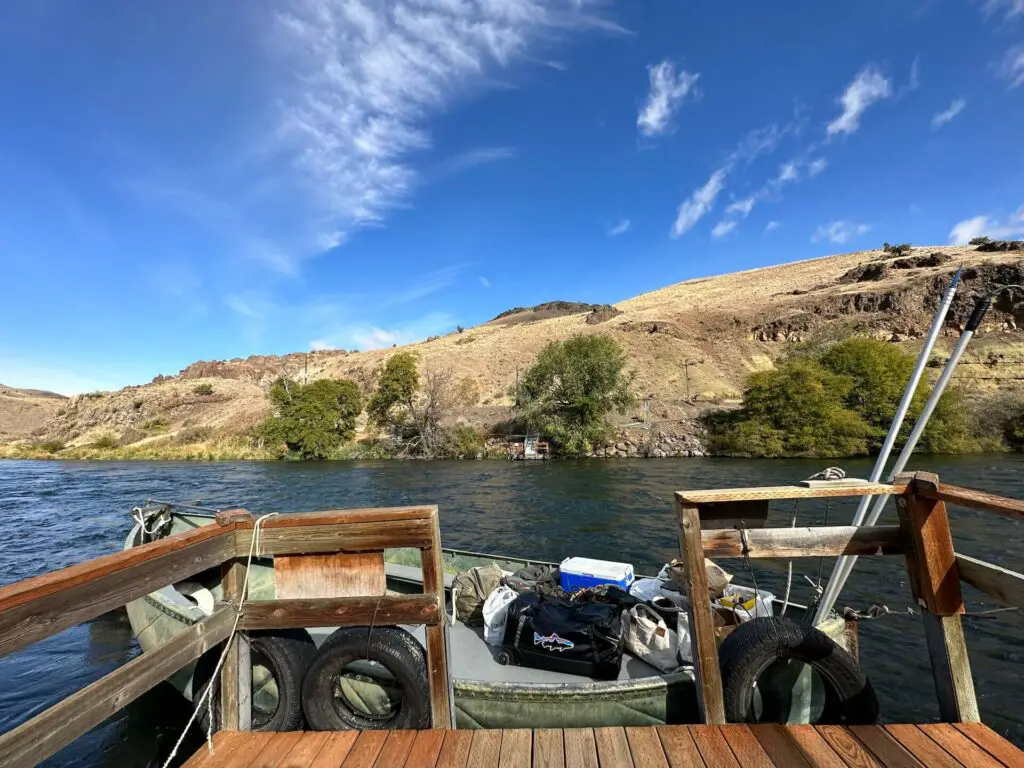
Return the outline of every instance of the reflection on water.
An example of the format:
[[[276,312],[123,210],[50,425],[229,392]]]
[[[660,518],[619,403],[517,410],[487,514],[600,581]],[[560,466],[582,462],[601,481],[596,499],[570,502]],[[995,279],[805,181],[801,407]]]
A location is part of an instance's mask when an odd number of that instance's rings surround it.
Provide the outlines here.
[[[445,546],[557,560],[576,555],[633,562],[639,572],[655,570],[679,551],[671,494],[678,489],[793,483],[823,468],[823,462],[799,460],[668,459],[546,462],[186,463],[0,462],[1,583],[7,583],[119,549],[130,526],[129,509],[148,497],[242,505],[255,512],[433,503],[440,505]],[[138,651],[123,613],[118,612],[64,632],[0,660],[0,730],[7,730],[132,658]],[[900,615],[861,624],[861,660],[879,695],[884,719],[891,721],[938,717],[919,617]],[[187,705],[170,688],[156,689],[49,761],[47,765],[159,765],[188,717]],[[986,722],[1018,743],[1024,743],[1024,715],[1020,706],[1024,681],[1024,621],[1016,612],[964,619],[982,715]],[[1019,570],[1024,569],[1021,524],[968,510],[951,510],[957,550]],[[949,481],[1024,499],[1024,458],[1010,455],[923,459],[921,464]],[[911,602],[902,558],[862,558],[840,603],[863,609],[876,602],[904,612]],[[796,510],[802,524],[845,523],[851,519],[855,502],[843,500],[824,505],[804,502]],[[784,588],[784,561],[755,561],[757,584],[780,595]],[[793,599],[807,603],[820,564],[815,560],[796,561]],[[788,525],[793,502],[775,504],[769,525]],[[864,476],[871,470],[868,461],[843,461],[849,474]],[[971,613],[993,607],[966,587]],[[740,581],[750,581],[742,562],[724,562]],[[896,520],[891,506],[882,522]],[[198,736],[184,754],[199,746]],[[832,563],[822,563],[826,577]]]

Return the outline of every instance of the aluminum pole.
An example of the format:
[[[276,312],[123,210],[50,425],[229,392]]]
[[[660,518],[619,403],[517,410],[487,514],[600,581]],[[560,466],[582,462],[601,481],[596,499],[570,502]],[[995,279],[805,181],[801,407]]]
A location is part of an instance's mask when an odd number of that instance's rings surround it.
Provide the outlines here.
[[[932,350],[942,328],[944,320],[955,295],[960,279],[962,267],[955,274],[939,306],[917,360],[869,478],[870,483],[879,481],[928,362]],[[834,605],[852,567],[851,556],[841,556],[837,560],[813,621],[817,624],[826,618]],[[851,525],[858,526],[863,525],[871,500],[871,496],[862,496]]]

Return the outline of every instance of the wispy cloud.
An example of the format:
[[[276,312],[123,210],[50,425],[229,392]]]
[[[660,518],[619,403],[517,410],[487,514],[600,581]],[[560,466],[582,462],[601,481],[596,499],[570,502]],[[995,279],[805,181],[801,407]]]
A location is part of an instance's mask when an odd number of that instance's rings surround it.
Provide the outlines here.
[[[726,168],[720,168],[711,175],[705,184],[693,192],[679,207],[676,218],[671,231],[671,236],[676,239],[688,231],[711,210],[717,197],[723,189],[726,177],[730,169]]]
[[[998,67],[999,74],[1010,83],[1010,88],[1014,88],[1024,84],[1024,45],[1017,45],[1008,49]]]
[[[440,163],[434,170],[434,176],[441,176],[453,175],[473,168],[478,166],[492,163],[516,157],[516,151],[511,147],[485,147],[470,150],[460,153]]]
[[[381,300],[381,307],[394,307],[410,303],[429,296],[442,290],[453,284],[469,265],[464,263],[449,266],[428,272],[416,277],[413,282],[400,289],[386,294]]]
[[[420,181],[412,160],[415,153],[430,147],[429,120],[457,98],[488,83],[489,73],[508,69],[543,38],[571,30],[625,31],[596,13],[604,4],[599,0],[510,0],[506,2],[476,2],[404,0],[382,3],[375,0],[294,0],[277,17],[283,34],[276,37],[291,55],[288,64],[295,87],[283,96],[279,136],[281,153],[288,159],[309,202],[308,216],[317,222],[319,247],[326,249],[338,244],[360,226],[379,224],[393,208],[405,202]]]
[[[777,229],[781,226],[780,222],[775,220],[771,220],[766,224],[764,232],[767,233],[771,232]]]
[[[630,219],[622,218],[613,226],[608,229],[606,234],[611,237],[615,237],[624,234],[630,229],[631,225]]]
[[[311,349],[355,349],[359,350],[380,349],[412,343],[453,330],[456,324],[455,316],[444,312],[433,312],[408,322],[385,327],[368,323],[356,323],[335,327],[326,334],[311,341],[309,345]]]
[[[1011,238],[1024,237],[1024,205],[1023,205],[1004,219],[999,218],[994,215],[979,215],[959,222],[952,229],[949,236],[951,244],[958,245],[966,244],[975,237],[984,236],[995,238]]]
[[[721,220],[713,228],[711,234],[712,237],[718,239],[730,233],[738,226],[738,222],[731,220]]]
[[[966,101],[962,98],[956,98],[947,109],[934,115],[931,122],[931,126],[933,130],[937,130],[954,119],[958,115],[962,112],[966,105]]]
[[[814,178],[825,170],[828,166],[828,162],[824,157],[819,157],[810,162],[807,166],[807,174],[809,178]]]
[[[846,220],[838,220],[818,227],[811,238],[812,242],[819,242],[826,241],[837,244],[845,243],[854,237],[863,235],[871,229],[869,225],[856,223]]]
[[[731,215],[737,215],[744,218],[752,211],[757,201],[756,196],[750,196],[734,202],[726,208],[726,214]]]
[[[1020,17],[1024,17],[1024,0],[985,0],[982,8],[986,17],[1001,16],[1005,22],[1012,22],[1016,20]]]
[[[491,286],[491,282],[487,277],[483,276],[479,276],[479,281],[483,287],[489,289]]]
[[[892,95],[892,83],[876,67],[868,66],[857,74],[838,101],[843,107],[842,113],[827,126],[827,135],[832,136],[839,133],[852,134],[859,128],[862,114],[873,104]]]
[[[687,97],[699,98],[700,92],[696,87],[700,74],[680,69],[677,74],[673,61],[666,59],[658,64],[648,67],[650,90],[646,101],[639,113],[636,121],[639,132],[645,136],[651,137],[663,134],[671,128],[673,114]]]

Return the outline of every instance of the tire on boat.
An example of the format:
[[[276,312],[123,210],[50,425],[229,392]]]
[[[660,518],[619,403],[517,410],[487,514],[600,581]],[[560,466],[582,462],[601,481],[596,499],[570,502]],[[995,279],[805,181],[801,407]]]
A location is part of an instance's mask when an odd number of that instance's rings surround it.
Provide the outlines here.
[[[771,665],[779,661],[791,660],[808,665],[818,674],[825,689],[824,708],[817,722],[825,724],[872,724],[878,721],[879,711],[878,701],[870,682],[861,670],[853,656],[818,629],[800,624],[785,617],[761,617],[741,624],[725,638],[718,653],[722,678],[726,722],[757,722],[754,707],[755,684]]]
[[[247,632],[250,643],[250,657],[254,670],[252,708],[252,730],[273,732],[302,730],[305,724],[301,698],[303,681],[316,651],[316,646],[306,631],[295,629]],[[205,690],[223,650],[222,644],[203,655],[197,664],[193,679],[193,702]],[[219,675],[214,681],[213,704],[214,730],[220,729]],[[200,722],[204,730],[209,726],[208,710],[204,707]],[[270,677],[262,681],[258,679],[258,671],[269,671]]]
[[[340,730],[421,729],[431,727],[431,715],[426,655],[422,646],[409,632],[397,627],[375,627],[371,629],[367,627],[347,627],[336,630],[317,650],[302,687],[302,702],[308,724],[313,730]]]

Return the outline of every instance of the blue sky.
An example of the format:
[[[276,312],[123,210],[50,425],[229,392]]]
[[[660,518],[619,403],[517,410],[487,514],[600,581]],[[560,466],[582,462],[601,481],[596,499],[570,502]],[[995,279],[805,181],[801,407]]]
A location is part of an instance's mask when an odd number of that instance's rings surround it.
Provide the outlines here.
[[[326,348],[391,346],[485,321],[506,308],[554,299],[613,302],[684,279],[902,241],[940,245],[982,233],[1009,236],[1024,231],[1024,0],[719,3],[672,0],[279,0],[139,3],[134,0],[40,1],[0,6],[0,260],[5,288],[0,308],[0,383],[76,392],[142,382],[195,361]]]

